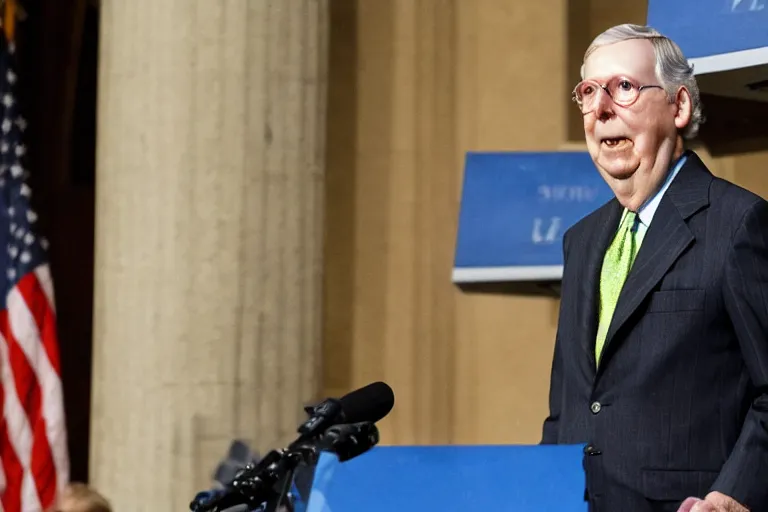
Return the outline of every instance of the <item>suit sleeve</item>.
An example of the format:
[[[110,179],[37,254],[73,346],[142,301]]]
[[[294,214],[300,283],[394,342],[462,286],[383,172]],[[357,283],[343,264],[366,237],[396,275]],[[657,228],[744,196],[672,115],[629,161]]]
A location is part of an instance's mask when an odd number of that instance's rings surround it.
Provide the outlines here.
[[[768,423],[768,203],[759,199],[746,213],[733,238],[725,270],[724,298],[726,307],[736,333],[747,369],[755,392],[737,443],[713,486],[712,490],[728,495],[751,510],[768,510]]]
[[[562,394],[562,369],[561,354],[559,336],[556,339],[550,380],[549,401],[549,415],[544,421],[542,439],[540,444],[557,444]]]
[[[561,338],[562,334],[559,325],[556,337],[551,370],[549,397],[549,416],[544,420],[541,444],[557,444],[561,404],[562,400],[563,376]],[[566,232],[563,238],[563,249],[564,265],[567,265],[568,245],[568,236],[569,232]],[[560,316],[562,316],[562,301],[561,299],[560,312]]]

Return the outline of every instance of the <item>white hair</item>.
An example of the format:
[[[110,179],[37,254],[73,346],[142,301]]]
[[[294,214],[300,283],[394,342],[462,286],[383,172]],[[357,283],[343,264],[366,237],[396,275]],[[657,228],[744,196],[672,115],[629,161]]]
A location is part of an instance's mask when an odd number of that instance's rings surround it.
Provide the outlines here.
[[[646,39],[650,41],[653,47],[656,61],[655,70],[656,77],[667,93],[671,101],[675,100],[676,93],[681,86],[686,88],[690,95],[692,109],[690,123],[683,129],[682,136],[686,139],[691,139],[696,136],[704,119],[698,85],[691,66],[676,43],[651,27],[631,24],[622,24],[608,29],[594,39],[586,51],[583,60],[585,62],[589,55],[599,47],[634,39]],[[582,80],[584,77],[584,63],[581,68]]]

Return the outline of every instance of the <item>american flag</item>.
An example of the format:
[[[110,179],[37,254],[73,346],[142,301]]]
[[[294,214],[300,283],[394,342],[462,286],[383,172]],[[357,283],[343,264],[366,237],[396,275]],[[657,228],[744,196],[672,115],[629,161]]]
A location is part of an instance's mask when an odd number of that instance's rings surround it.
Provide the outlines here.
[[[0,422],[0,500],[3,512],[37,512],[49,510],[56,502],[69,477],[69,467],[53,286],[46,254],[47,244],[35,231],[37,216],[30,204],[31,190],[26,181],[24,134],[26,123],[20,112],[15,93],[17,78],[14,66],[15,53],[13,44],[0,37],[0,157],[0,288],[0,407],[3,413]]]

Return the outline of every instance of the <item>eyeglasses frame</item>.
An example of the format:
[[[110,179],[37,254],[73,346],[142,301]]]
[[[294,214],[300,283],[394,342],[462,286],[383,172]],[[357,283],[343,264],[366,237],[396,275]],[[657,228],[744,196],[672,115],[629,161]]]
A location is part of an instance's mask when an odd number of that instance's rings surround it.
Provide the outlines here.
[[[615,100],[608,89],[606,84],[602,84],[596,80],[586,79],[588,80],[583,80],[576,84],[572,92],[572,99],[577,105],[582,113],[585,115],[593,111],[594,109],[585,112],[582,108],[582,103],[577,99],[576,91],[583,83],[587,82],[596,84],[616,105],[627,108],[635,104],[640,97],[640,94],[643,90],[655,88],[664,89],[664,87],[656,84],[638,85],[637,88],[638,93],[632,101],[628,103],[620,103]],[[634,84],[634,80],[628,77],[614,77],[610,79],[618,78],[629,81]]]

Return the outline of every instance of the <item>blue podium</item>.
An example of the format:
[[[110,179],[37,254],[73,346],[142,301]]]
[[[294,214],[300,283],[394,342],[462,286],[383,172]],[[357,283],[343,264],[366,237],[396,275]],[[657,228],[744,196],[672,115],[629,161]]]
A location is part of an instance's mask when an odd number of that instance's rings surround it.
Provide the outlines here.
[[[429,511],[450,512],[483,511],[506,512],[586,512],[582,445],[541,446],[430,446],[378,447],[355,459],[340,464],[333,454],[323,453],[316,468],[306,512],[392,512]]]

